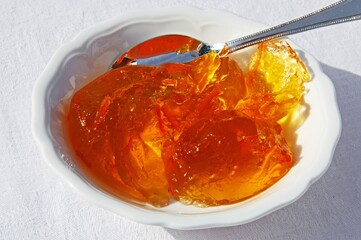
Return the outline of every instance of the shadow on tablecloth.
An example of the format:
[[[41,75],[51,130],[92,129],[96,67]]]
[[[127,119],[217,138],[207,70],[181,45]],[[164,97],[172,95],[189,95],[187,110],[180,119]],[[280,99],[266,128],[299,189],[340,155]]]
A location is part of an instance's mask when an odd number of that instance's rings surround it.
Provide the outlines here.
[[[311,186],[304,196],[294,203],[284,208],[251,223],[239,226],[222,228],[186,231],[166,229],[176,240],[231,239],[345,239],[358,239],[361,234],[360,224],[361,220],[361,76],[323,64],[322,65],[323,70],[331,79],[335,85],[338,102],[342,118],[342,135],[336,148],[332,164],[323,177]]]

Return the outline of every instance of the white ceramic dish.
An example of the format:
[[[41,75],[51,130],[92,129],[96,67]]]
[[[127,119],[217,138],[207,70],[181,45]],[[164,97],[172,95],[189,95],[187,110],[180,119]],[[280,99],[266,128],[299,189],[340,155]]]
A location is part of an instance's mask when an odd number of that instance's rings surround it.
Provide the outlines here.
[[[64,140],[61,125],[61,114],[64,109],[55,107],[67,93],[69,97],[76,89],[107,70],[114,57],[125,51],[130,47],[151,37],[164,34],[181,34],[190,35],[207,42],[216,42],[232,39],[264,28],[263,25],[250,21],[226,12],[213,10],[202,10],[191,8],[171,8],[150,11],[132,12],[99,24],[83,31],[74,40],[60,48],[53,57],[36,83],[33,93],[33,133],[44,157],[57,173],[61,175],[72,187],[96,204],[120,215],[141,223],[163,226],[178,229],[196,229],[237,225],[255,220],[295,201],[307,190],[310,185],[326,171],[332,159],[333,153],[341,131],[341,122],[336,100],[334,88],[328,77],[324,75],[317,61],[307,53],[292,44],[306,63],[313,75],[313,81],[307,85],[307,93],[305,97],[305,102],[308,107],[308,114],[304,123],[297,131],[297,144],[300,154],[296,164],[286,176],[273,186],[262,193],[246,201],[232,205],[207,208],[200,208],[174,203],[164,208],[158,209],[148,205],[140,205],[116,199],[98,190],[83,178],[74,165]],[[242,66],[254,49],[250,48],[234,56]]]

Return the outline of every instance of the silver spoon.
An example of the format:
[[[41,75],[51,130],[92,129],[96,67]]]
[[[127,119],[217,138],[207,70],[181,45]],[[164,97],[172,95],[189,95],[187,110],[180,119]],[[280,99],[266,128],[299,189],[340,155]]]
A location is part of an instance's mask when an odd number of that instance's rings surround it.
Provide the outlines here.
[[[112,69],[132,64],[143,65],[159,65],[168,62],[188,62],[204,54],[211,52],[215,52],[221,56],[225,56],[238,50],[253,45],[269,40],[318,28],[327,26],[361,19],[361,0],[342,0],[304,16],[279,25],[274,27],[269,28],[259,32],[223,43],[209,44],[187,36],[177,35],[166,35],[157,37],[146,41],[137,45],[126,52],[113,63]],[[171,46],[163,49],[162,48],[146,54],[134,54],[138,50],[153,44],[158,41],[162,41],[163,43],[170,42],[176,37],[180,37],[185,39],[189,44],[184,48],[184,44]]]

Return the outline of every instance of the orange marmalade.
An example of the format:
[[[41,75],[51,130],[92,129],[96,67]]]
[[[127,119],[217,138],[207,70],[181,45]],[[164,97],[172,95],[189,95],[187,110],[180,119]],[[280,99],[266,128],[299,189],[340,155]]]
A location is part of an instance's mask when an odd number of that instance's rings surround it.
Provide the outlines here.
[[[109,71],[82,88],[72,98],[65,124],[71,145],[77,157],[77,164],[96,185],[115,196],[149,203],[157,207],[167,206],[173,198],[183,203],[204,207],[234,203],[251,197],[271,186],[285,175],[293,165],[294,161],[290,146],[285,139],[281,127],[278,122],[297,106],[304,92],[304,82],[311,80],[307,70],[292,48],[285,41],[273,41],[260,44],[256,53],[252,56],[246,73],[242,72],[236,62],[227,57],[221,58],[214,53],[204,55],[189,63],[182,64],[168,63],[158,67],[144,66],[126,66]]]

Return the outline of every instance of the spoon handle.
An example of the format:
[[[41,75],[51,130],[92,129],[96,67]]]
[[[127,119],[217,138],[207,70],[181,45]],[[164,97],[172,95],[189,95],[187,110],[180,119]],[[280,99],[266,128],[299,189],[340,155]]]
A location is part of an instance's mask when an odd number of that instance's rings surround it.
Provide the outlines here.
[[[361,19],[361,0],[342,0],[304,16],[279,25],[253,34],[226,42],[224,51],[228,54],[243,48],[265,41],[272,39],[294,34],[305,31],[340,23],[357,20]]]

